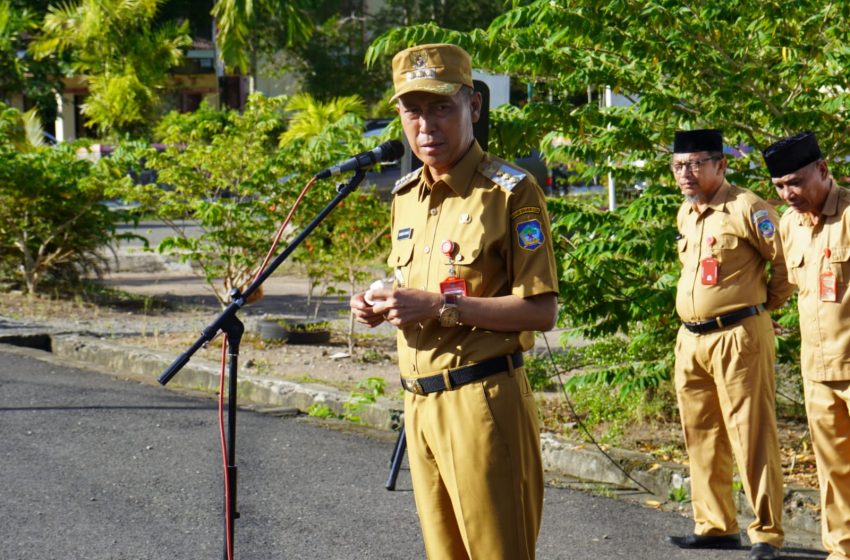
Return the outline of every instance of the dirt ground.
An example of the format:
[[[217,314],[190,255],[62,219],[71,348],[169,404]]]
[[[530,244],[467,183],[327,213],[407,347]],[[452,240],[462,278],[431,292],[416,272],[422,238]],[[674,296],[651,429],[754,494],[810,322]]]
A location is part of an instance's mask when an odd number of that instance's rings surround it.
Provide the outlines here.
[[[196,340],[201,330],[218,316],[221,307],[202,280],[188,273],[166,272],[156,274],[123,272],[110,275],[98,283],[109,290],[93,297],[40,297],[32,299],[12,294],[0,300],[0,316],[66,331],[113,339],[119,343],[146,347],[178,355]],[[314,314],[316,301],[307,306],[307,282],[293,273],[270,277],[264,288],[264,299],[242,309],[239,316],[247,326],[240,353],[240,373],[278,377],[294,381],[322,383],[346,391],[356,391],[357,385],[372,377],[383,378],[388,396],[401,396],[397,368],[394,329],[387,324],[373,330],[357,325],[354,332],[356,343],[354,352],[349,355],[347,340],[348,320],[347,301],[332,297],[319,298],[318,316],[331,324],[331,338],[328,343],[305,345],[265,341],[260,338],[256,325],[257,319],[269,315],[303,319]],[[660,461],[686,462],[679,425],[674,422],[654,422],[633,426],[619,438],[616,445],[652,454]],[[816,488],[815,466],[805,426],[798,422],[780,422],[780,436],[786,483]],[[550,415],[566,416],[558,395],[541,395],[541,410]],[[199,351],[197,356],[215,362],[220,359],[220,338],[208,347]],[[573,439],[583,438],[577,430],[564,428],[564,432]],[[574,425],[573,418],[566,418],[565,423]],[[553,425],[551,416],[546,425]]]

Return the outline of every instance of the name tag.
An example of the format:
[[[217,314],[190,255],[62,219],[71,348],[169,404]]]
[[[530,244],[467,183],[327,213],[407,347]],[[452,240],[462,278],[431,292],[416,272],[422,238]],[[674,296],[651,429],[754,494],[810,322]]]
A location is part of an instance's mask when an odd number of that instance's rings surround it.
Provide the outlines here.
[[[716,285],[718,280],[718,261],[713,257],[709,257],[701,260],[701,267],[702,271],[701,278],[702,285]]]

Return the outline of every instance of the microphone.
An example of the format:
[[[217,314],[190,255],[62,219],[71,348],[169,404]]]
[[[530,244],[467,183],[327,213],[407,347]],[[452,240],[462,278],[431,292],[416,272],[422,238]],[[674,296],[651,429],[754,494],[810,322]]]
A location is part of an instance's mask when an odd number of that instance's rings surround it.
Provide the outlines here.
[[[346,172],[369,168],[380,162],[389,162],[399,159],[404,153],[404,146],[400,141],[392,140],[384,143],[370,151],[363,152],[352,157],[333,167],[328,168],[315,175],[316,179],[323,179]]]

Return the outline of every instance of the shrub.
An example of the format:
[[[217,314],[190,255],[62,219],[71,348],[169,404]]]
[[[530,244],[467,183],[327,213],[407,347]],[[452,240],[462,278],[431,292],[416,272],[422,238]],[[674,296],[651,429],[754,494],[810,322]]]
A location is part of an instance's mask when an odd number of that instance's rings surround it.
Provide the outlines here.
[[[125,217],[110,210],[103,202],[113,186],[129,180],[116,170],[116,162],[101,161],[96,164],[76,158],[71,147],[35,148],[28,151],[19,151],[6,144],[0,150],[0,275],[8,281],[23,284],[28,294],[36,294],[41,284],[46,280],[75,281],[87,273],[100,274],[108,264],[100,251],[116,238],[116,224]]]

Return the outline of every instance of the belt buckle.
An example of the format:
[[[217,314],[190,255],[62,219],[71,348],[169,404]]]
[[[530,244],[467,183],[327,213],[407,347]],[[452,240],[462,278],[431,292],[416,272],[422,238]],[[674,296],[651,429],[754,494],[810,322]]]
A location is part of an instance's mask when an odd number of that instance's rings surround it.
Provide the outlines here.
[[[404,378],[404,386],[408,391],[418,395],[424,395],[425,393],[417,379]]]

